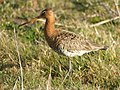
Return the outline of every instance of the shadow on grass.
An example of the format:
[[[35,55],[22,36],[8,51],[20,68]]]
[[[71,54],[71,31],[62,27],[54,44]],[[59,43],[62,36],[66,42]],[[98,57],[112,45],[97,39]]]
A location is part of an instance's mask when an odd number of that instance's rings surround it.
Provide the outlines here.
[[[18,67],[18,65],[14,64],[4,64],[0,63],[0,71],[1,71],[7,68]]]

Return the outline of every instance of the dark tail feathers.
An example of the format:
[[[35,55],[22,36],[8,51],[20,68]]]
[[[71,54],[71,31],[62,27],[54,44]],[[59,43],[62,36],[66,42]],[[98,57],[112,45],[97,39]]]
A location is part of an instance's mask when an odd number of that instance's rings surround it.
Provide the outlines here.
[[[104,46],[104,47],[99,50],[106,50],[110,47],[108,46]]]

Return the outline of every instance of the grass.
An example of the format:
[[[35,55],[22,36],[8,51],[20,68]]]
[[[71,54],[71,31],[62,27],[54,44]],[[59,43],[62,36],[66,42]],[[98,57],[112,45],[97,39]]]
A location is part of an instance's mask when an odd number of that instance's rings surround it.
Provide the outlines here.
[[[44,89],[53,90],[120,90],[120,29],[119,20],[112,21],[103,25],[91,28],[87,26],[116,16],[115,6],[113,1],[108,0],[104,1],[96,2],[96,0],[75,0],[77,1],[71,0],[72,1],[66,0],[60,0],[62,1],[54,0],[48,0],[44,1],[40,0],[22,0],[24,1],[18,0],[4,0],[0,5],[0,23],[1,21],[0,28],[0,90],[10,90],[12,89],[17,90],[21,90],[21,72],[19,60],[18,56],[20,56],[20,58],[23,70],[23,86],[25,90],[46,90]],[[111,47],[106,51],[102,51],[94,52],[78,57],[71,58],[73,67],[73,71],[71,75],[66,79],[63,85],[61,84],[69,68],[69,63],[67,58],[63,56],[60,56],[56,53],[50,49],[45,40],[43,30],[39,29],[39,28],[44,25],[39,22],[29,25],[24,27],[18,28],[18,25],[26,20],[34,17],[38,15],[40,11],[47,7],[52,7],[56,15],[57,22],[65,25],[64,27],[56,26],[57,28],[72,31],[85,37],[99,44],[108,45]],[[16,42],[17,40],[18,52],[16,49]],[[15,30],[16,39],[14,33],[14,28]],[[112,11],[110,10],[114,10],[114,12]],[[72,27],[65,27],[70,26]]]

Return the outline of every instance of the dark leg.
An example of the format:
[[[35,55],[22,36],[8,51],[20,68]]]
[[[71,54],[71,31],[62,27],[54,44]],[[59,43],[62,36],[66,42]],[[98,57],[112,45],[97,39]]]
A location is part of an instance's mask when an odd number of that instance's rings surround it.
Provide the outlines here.
[[[69,68],[68,72],[62,82],[60,86],[63,84],[66,79],[70,74],[72,70],[72,65],[71,60],[68,56],[69,64]]]

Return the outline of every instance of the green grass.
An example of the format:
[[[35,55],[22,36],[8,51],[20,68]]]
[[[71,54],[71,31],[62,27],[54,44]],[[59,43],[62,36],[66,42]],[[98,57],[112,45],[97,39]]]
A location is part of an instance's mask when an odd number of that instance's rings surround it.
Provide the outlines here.
[[[93,28],[88,27],[89,25],[114,17],[115,13],[110,11],[112,8],[114,11],[114,2],[108,0],[100,2],[104,4],[109,6],[105,6],[110,9],[108,11],[101,5],[94,0],[70,0],[42,0],[38,0],[37,4],[33,3],[32,0],[5,0],[0,6],[0,90],[12,90],[14,87],[17,90],[21,90],[21,75],[19,62],[18,58],[18,54],[16,48],[16,41],[14,33],[15,28],[17,39],[18,47],[20,55],[20,59],[22,63],[23,73],[23,84],[25,90],[46,90],[48,85],[50,90],[56,90],[98,90],[96,89],[103,90],[120,90],[120,31],[120,27],[119,20],[112,21],[103,25]],[[20,28],[17,26],[25,20],[38,16],[41,10],[47,7],[52,7],[56,15],[56,22],[63,24],[66,26],[73,26],[71,27],[61,27],[56,25],[57,28],[71,31],[84,36],[84,37],[89,39],[99,44],[108,45],[111,47],[106,51],[102,51],[94,52],[78,57],[71,58],[73,67],[73,71],[71,75],[66,79],[63,85],[61,84],[69,68],[69,63],[68,58],[59,55],[50,49],[45,40],[43,30],[38,29],[43,25],[39,22],[26,26]],[[98,16],[91,17],[96,14]]]

